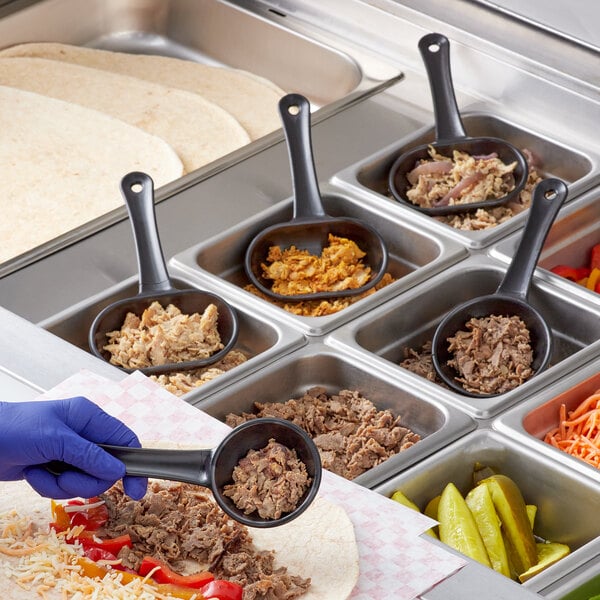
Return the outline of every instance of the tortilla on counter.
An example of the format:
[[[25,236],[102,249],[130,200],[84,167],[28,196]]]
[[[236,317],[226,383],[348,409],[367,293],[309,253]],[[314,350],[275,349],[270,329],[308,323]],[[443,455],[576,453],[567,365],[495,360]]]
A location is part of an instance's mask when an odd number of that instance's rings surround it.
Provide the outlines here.
[[[182,163],[173,149],[161,139],[104,114],[73,104],[0,85],[0,129],[2,133],[0,147],[0,175],[2,180],[0,234],[0,263],[38,246],[124,204],[119,189],[121,178],[130,171],[144,171],[152,177],[157,188],[180,177],[183,171]]]
[[[302,515],[290,523],[275,528],[250,530],[255,546],[261,550],[276,550],[275,566],[286,566],[290,573],[311,578],[311,586],[306,594],[300,596],[301,600],[343,600],[349,597],[358,579],[358,552],[352,523],[343,509],[319,497]],[[29,581],[23,584],[31,587],[29,591],[16,583],[14,574],[18,569],[20,574],[37,572],[36,564],[45,565],[49,572],[48,583],[54,585],[62,566],[58,560],[54,569],[48,567],[56,553],[52,545],[24,557],[9,556],[2,551],[10,544],[10,530],[5,526],[12,521],[10,515],[13,510],[39,530],[34,542],[44,545],[51,537],[47,534],[50,517],[50,500],[41,497],[24,482],[0,482],[0,575],[2,598],[17,600],[28,600],[38,596],[31,593],[43,579],[43,575],[39,575],[39,581]],[[46,600],[58,600],[65,597],[55,586],[44,591]],[[111,589],[111,598],[128,600],[139,597],[131,595],[118,595]],[[52,557],[48,560],[42,557],[44,552]],[[73,552],[73,545],[65,550]]]
[[[59,61],[35,58],[0,58],[0,85],[21,89],[79,105],[102,112],[163,139],[176,151],[184,166],[185,172],[190,172],[250,142],[250,138],[243,127],[226,111],[196,94],[155,84],[128,76]]]
[[[62,61],[113,72],[196,93],[221,107],[234,116],[254,140],[279,128],[281,124],[277,107],[279,100],[285,93],[271,82],[241,70],[210,66],[182,59],[153,55],[142,55],[96,49],[49,42],[19,44],[0,51],[0,57],[36,57]]]

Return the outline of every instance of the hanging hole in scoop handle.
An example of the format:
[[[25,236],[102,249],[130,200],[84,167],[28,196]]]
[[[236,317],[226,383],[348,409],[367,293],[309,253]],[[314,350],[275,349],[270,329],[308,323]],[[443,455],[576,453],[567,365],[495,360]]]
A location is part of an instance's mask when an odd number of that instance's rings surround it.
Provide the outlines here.
[[[567,185],[561,180],[554,178],[541,180],[534,189],[527,222],[522,233],[521,240],[513,258],[496,293],[511,295],[523,300],[527,299],[531,279],[535,270],[542,249],[551,226],[568,195]]]
[[[436,126],[436,141],[442,143],[465,138],[466,134],[459,111],[455,95],[451,72],[450,57],[450,42],[444,35],[437,33],[430,33],[420,39],[418,45],[428,76],[433,103]]]
[[[294,195],[294,210],[293,219],[299,219],[326,216],[321,197],[315,168],[312,149],[310,103],[305,97],[299,94],[287,94],[279,100],[279,111],[287,143]]]
[[[123,177],[121,183],[121,190],[129,214],[134,236],[139,272],[139,294],[170,291],[174,289],[171,283],[163,253],[157,227],[154,200],[154,186],[152,178],[148,174],[141,172],[131,172]]]

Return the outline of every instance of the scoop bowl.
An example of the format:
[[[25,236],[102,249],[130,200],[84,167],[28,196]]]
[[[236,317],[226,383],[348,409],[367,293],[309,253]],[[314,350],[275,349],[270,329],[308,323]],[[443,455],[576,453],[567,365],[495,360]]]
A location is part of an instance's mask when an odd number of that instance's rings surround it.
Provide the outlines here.
[[[327,215],[323,206],[315,170],[312,151],[310,125],[310,105],[307,99],[298,94],[288,94],[280,100],[279,109],[287,142],[294,190],[294,213],[290,221],[273,225],[256,235],[249,244],[245,256],[244,265],[247,277],[262,293],[276,300],[288,302],[294,302],[352,296],[363,293],[376,285],[384,276],[388,261],[388,253],[384,240],[375,229],[360,220]],[[362,263],[371,268],[371,275],[367,283],[354,289],[334,290],[288,295],[280,294],[272,290],[272,283],[264,276],[262,265],[267,263],[267,258],[271,245],[286,249],[292,246],[319,256],[328,244],[329,234],[347,238],[355,242],[366,255]]]
[[[474,397],[491,397],[499,394],[483,394],[466,391],[456,379],[458,373],[448,365],[448,360],[452,358],[448,349],[447,339],[464,329],[466,323],[473,317],[478,318],[494,315],[520,317],[529,331],[533,357],[532,368],[535,376],[548,366],[552,353],[553,340],[551,329],[539,311],[530,305],[527,298],[532,277],[545,240],[553,222],[567,196],[568,191],[565,183],[557,179],[550,178],[541,181],[534,190],[528,219],[522,234],[519,245],[503,279],[495,293],[475,298],[458,306],[444,317],[437,327],[432,340],[432,362],[438,376],[452,389],[464,395]]]
[[[89,350],[97,357],[110,363],[110,353],[103,348],[107,343],[107,333],[121,329],[126,316],[130,312],[139,316],[156,300],[164,307],[172,303],[185,314],[202,313],[211,302],[217,307],[218,314],[217,328],[224,348],[207,357],[189,361],[173,362],[134,369],[118,367],[127,372],[138,370],[146,374],[157,374],[195,369],[213,364],[223,358],[234,346],[237,340],[239,327],[237,315],[233,307],[220,297],[209,292],[193,289],[180,290],[173,287],[167,269],[161,246],[157,228],[154,203],[153,181],[149,175],[139,172],[128,173],[122,180],[121,188],[128,210],[134,234],[139,272],[139,293],[135,296],[115,301],[104,308],[95,318],[88,333]]]
[[[506,204],[518,197],[527,181],[528,167],[525,157],[515,146],[504,140],[494,137],[470,137],[466,134],[455,97],[450,67],[449,40],[441,34],[431,33],[422,37],[419,42],[419,47],[427,72],[433,100],[436,129],[435,141],[429,144],[420,145],[401,154],[393,163],[388,176],[388,187],[393,197],[400,203],[430,216],[451,215],[483,208],[491,208]],[[512,190],[500,198],[488,198],[475,202],[434,206],[421,206],[410,201],[407,196],[407,191],[411,185],[407,178],[408,173],[413,170],[420,160],[431,160],[428,150],[430,145],[439,153],[452,159],[454,150],[465,152],[472,156],[488,156],[494,154],[505,164],[517,163],[513,172],[514,186]]]

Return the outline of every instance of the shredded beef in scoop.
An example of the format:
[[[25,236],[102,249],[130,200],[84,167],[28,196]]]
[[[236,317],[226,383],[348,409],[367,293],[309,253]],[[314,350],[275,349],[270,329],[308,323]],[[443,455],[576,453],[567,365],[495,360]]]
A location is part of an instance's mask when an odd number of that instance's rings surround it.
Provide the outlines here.
[[[257,511],[260,517],[266,519],[279,519],[284,514],[294,510],[311,483],[311,479],[307,473],[305,464],[299,459],[294,449],[290,449],[270,438],[268,445],[259,450],[250,450],[233,470],[233,483],[224,486],[223,494],[231,498],[235,505],[247,515]]]
[[[165,561],[175,572],[187,574],[207,570],[213,573],[216,579],[223,579],[235,582],[244,587],[244,600],[289,600],[299,597],[307,591],[311,580],[289,574],[286,568],[274,568],[274,552],[259,551],[253,544],[248,528],[232,520],[217,505],[208,491],[188,484],[151,482],[146,496],[141,501],[135,501],[126,496],[120,486],[114,486],[102,496],[109,510],[109,520],[99,533],[103,537],[114,537],[128,533],[132,540],[133,548],[123,548],[119,554],[124,566],[137,570],[144,556],[149,555]]]
[[[467,391],[483,394],[505,393],[517,387],[533,375],[532,365],[533,353],[530,343],[530,334],[524,322],[517,316],[504,316],[493,315],[482,318],[471,318],[460,331],[448,339],[448,350],[454,356],[447,364],[454,368],[459,375],[456,379]]]

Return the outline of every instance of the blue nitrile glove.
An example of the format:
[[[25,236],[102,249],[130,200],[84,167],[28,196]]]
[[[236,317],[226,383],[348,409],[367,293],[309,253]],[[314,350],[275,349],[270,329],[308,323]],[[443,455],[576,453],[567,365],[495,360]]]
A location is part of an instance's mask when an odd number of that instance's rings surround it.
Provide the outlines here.
[[[79,496],[87,498],[95,496],[103,492],[125,475],[125,465],[95,444],[102,443],[124,446],[139,447],[140,443],[136,435],[119,420],[108,414],[88,399],[81,397],[71,399],[27,402],[0,402],[0,480],[17,480],[24,479],[42,496],[61,499]],[[125,492],[134,499],[139,499],[145,494],[147,479],[137,477],[125,477],[123,481]],[[77,468],[54,475],[41,465],[52,461],[61,461]]]

